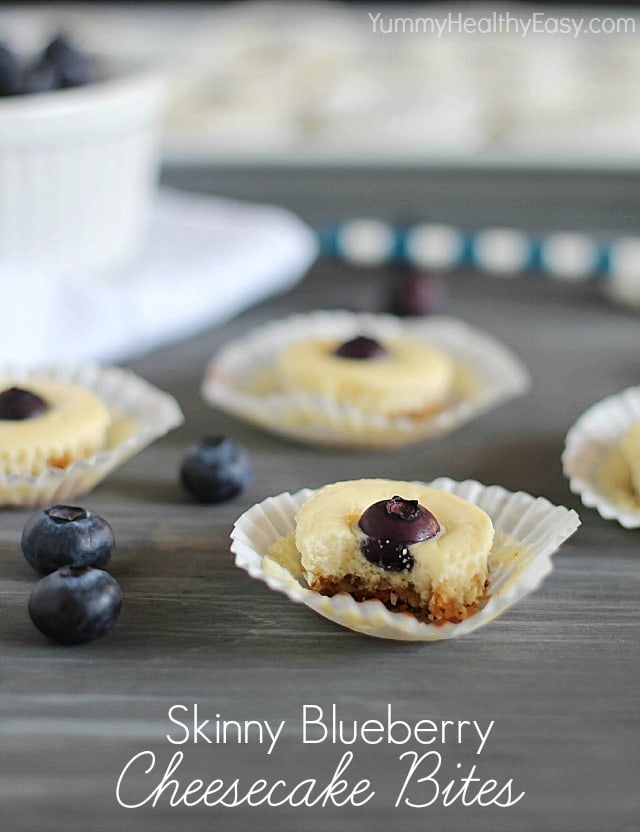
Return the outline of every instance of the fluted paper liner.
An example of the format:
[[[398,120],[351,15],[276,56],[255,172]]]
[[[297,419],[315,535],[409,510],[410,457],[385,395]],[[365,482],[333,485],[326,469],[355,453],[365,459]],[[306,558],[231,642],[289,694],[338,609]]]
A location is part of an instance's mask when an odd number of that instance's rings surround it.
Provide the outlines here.
[[[32,507],[49,505],[86,494],[116,468],[158,438],[182,423],[184,419],[181,409],[173,397],[150,384],[130,370],[113,367],[102,367],[95,364],[83,364],[72,366],[24,368],[16,367],[0,367],[0,376],[20,380],[23,384],[30,378],[52,379],[71,383],[87,389],[96,394],[112,412],[112,423],[108,433],[106,447],[88,458],[74,461],[65,468],[50,468],[37,476],[0,471],[0,505]]]
[[[596,509],[603,518],[616,520],[625,528],[640,528],[640,501],[634,493],[629,472],[619,447],[624,434],[634,424],[640,421],[640,385],[607,397],[589,407],[567,432],[562,458],[563,470],[572,491],[579,495],[584,505]]]
[[[241,516],[234,525],[231,548],[238,566],[273,589],[287,595],[293,602],[305,604],[323,616],[349,629],[380,638],[413,641],[435,641],[463,636],[492,621],[520,599],[535,590],[552,570],[552,554],[578,528],[580,521],[576,512],[522,492],[510,492],[499,486],[485,486],[473,480],[457,482],[447,478],[439,478],[428,485],[457,495],[479,506],[489,514],[497,532],[489,559],[489,583],[485,601],[479,610],[460,623],[425,624],[408,613],[390,611],[378,600],[358,602],[344,592],[328,598],[308,588],[303,578],[297,579],[287,570],[268,557],[267,550],[274,541],[294,530],[296,512],[313,491],[305,489],[294,494],[284,493],[255,505]]]
[[[208,403],[270,431],[299,441],[354,448],[391,448],[445,434],[503,402],[527,391],[530,382],[528,373],[520,361],[495,338],[459,320],[443,316],[415,319],[401,319],[393,316],[341,311],[316,311],[271,322],[226,345],[209,363],[202,385],[202,395]],[[388,417],[363,411],[351,405],[304,392],[292,393],[278,390],[270,371],[278,354],[293,341],[315,337],[337,337],[345,339],[361,333],[382,340],[391,338],[408,337],[439,348],[454,359],[457,370],[456,384],[443,408],[436,413],[422,417]]]

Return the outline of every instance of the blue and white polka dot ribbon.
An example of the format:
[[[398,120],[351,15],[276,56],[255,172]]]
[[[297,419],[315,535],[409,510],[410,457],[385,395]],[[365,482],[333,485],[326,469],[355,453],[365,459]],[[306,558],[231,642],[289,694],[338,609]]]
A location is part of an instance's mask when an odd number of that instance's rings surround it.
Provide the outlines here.
[[[620,298],[636,304],[640,303],[640,237],[629,236],[603,241],[582,233],[556,232],[538,236],[507,228],[488,228],[468,233],[444,224],[423,223],[402,227],[371,219],[354,219],[320,231],[322,253],[354,264],[371,266],[391,262],[404,262],[421,269],[443,271],[461,267],[471,267],[497,276],[510,277],[523,273],[540,272],[558,280],[579,281],[597,278],[607,278],[610,288]]]

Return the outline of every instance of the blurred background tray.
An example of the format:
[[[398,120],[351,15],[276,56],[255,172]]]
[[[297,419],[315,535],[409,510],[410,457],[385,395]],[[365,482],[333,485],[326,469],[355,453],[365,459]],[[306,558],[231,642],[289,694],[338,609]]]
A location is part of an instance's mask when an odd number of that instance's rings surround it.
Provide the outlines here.
[[[165,158],[171,166],[217,165],[374,166],[382,165],[492,168],[634,170],[640,165],[640,103],[635,93],[640,62],[637,46],[640,16],[633,6],[536,7],[514,4],[382,4],[371,8],[359,3],[245,3],[118,5],[88,4],[5,9],[0,15],[3,35],[27,46],[39,42],[61,27],[69,31],[86,47],[118,57],[141,58],[164,65],[170,78],[170,99],[164,144]],[[427,34],[419,27],[460,20],[492,21],[501,14],[506,32]],[[532,21],[532,16],[553,30],[560,18],[583,24],[582,36],[546,33],[523,35],[506,19]],[[610,34],[591,34],[586,31],[590,20],[618,30]],[[419,24],[420,19],[435,19],[435,24]]]

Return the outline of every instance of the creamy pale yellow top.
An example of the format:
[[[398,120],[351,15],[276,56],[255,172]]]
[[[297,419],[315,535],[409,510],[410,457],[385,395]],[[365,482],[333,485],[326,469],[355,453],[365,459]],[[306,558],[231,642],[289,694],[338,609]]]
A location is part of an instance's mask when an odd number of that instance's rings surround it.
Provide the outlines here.
[[[453,360],[439,349],[405,338],[400,338],[381,342],[388,355],[372,359],[355,359],[336,356],[335,351],[346,339],[327,338],[302,340],[284,349],[276,361],[276,375],[281,386],[289,392],[302,391],[351,404],[370,413],[391,414],[419,414],[425,410],[442,404],[453,384],[455,367]]]
[[[640,421],[631,426],[624,435],[621,442],[621,450],[625,458],[630,470],[633,487],[637,496],[640,497]]]
[[[493,542],[494,531],[491,519],[482,509],[459,497],[424,485],[380,479],[363,479],[332,484],[320,489],[303,504],[297,515],[295,539],[307,580],[312,583],[315,576],[359,576],[370,582],[373,588],[381,580],[393,586],[410,585],[428,602],[431,592],[437,590],[448,596],[464,595],[468,586],[477,586],[479,575],[483,585],[487,572],[487,558]],[[395,495],[417,501],[435,515],[441,527],[440,533],[430,540],[412,544],[409,548],[415,560],[412,570],[399,572],[387,571],[367,561],[360,551],[359,543],[363,534],[358,527],[359,519],[366,508],[381,500],[390,499]]]
[[[19,420],[0,420],[0,467],[7,473],[40,474],[49,467],[65,467],[76,459],[87,458],[105,445],[107,431],[111,420],[109,409],[95,394],[81,387],[57,380],[0,378],[0,392],[16,385],[40,396],[48,405],[47,410],[41,414],[31,418]]]

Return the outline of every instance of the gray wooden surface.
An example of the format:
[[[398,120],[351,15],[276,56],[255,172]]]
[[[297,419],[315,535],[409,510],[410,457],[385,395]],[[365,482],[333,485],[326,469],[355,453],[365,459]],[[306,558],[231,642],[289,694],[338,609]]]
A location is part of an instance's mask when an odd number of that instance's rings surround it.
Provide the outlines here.
[[[319,307],[380,308],[386,275],[320,262],[297,290],[245,313],[227,325],[132,362],[137,372],[179,397],[187,424],[131,461],[83,501],[111,521],[119,542],[111,567],[125,594],[124,610],[114,630],[99,642],[72,648],[50,645],[30,624],[25,605],[35,577],[20,554],[18,539],[28,512],[4,510],[0,515],[1,680],[0,829],[36,832],[138,832],[156,830],[437,830],[464,832],[629,832],[640,829],[638,700],[640,536],[583,509],[561,476],[560,457],[566,428],[594,400],[640,382],[640,320],[606,303],[595,290],[535,280],[498,281],[467,274],[450,278],[448,312],[493,332],[520,354],[533,373],[533,392],[438,441],[393,453],[344,454],[291,444],[208,409],[197,390],[206,361],[217,347],[260,322],[291,311]],[[376,475],[399,478],[469,477],[541,495],[581,511],[582,528],[556,555],[555,570],[541,589],[489,626],[459,641],[422,645],[376,641],[346,631],[275,593],[234,567],[227,543],[233,520],[247,507],[268,495],[345,478]],[[312,776],[325,786],[346,746],[301,743],[302,705],[329,707],[334,702],[346,720],[384,719],[389,703],[397,719],[496,721],[481,756],[472,741],[445,744],[442,785],[477,765],[477,777],[513,783],[525,796],[512,808],[468,806],[393,807],[406,768],[398,755],[416,745],[354,745],[350,779],[370,778],[376,797],[361,808],[191,807],[121,808],[116,799],[116,782],[126,762],[143,749],[157,754],[156,772],[127,779],[131,803],[149,793],[176,749],[184,752],[180,781],[239,778],[245,789],[257,778],[295,783]],[[255,457],[256,477],[248,492],[226,504],[206,508],[190,503],[177,485],[176,472],[189,439],[222,432],[244,442]],[[260,744],[191,744],[171,747],[164,735],[181,733],[167,718],[171,706],[196,704],[203,719],[286,721],[286,729],[270,757]]]

